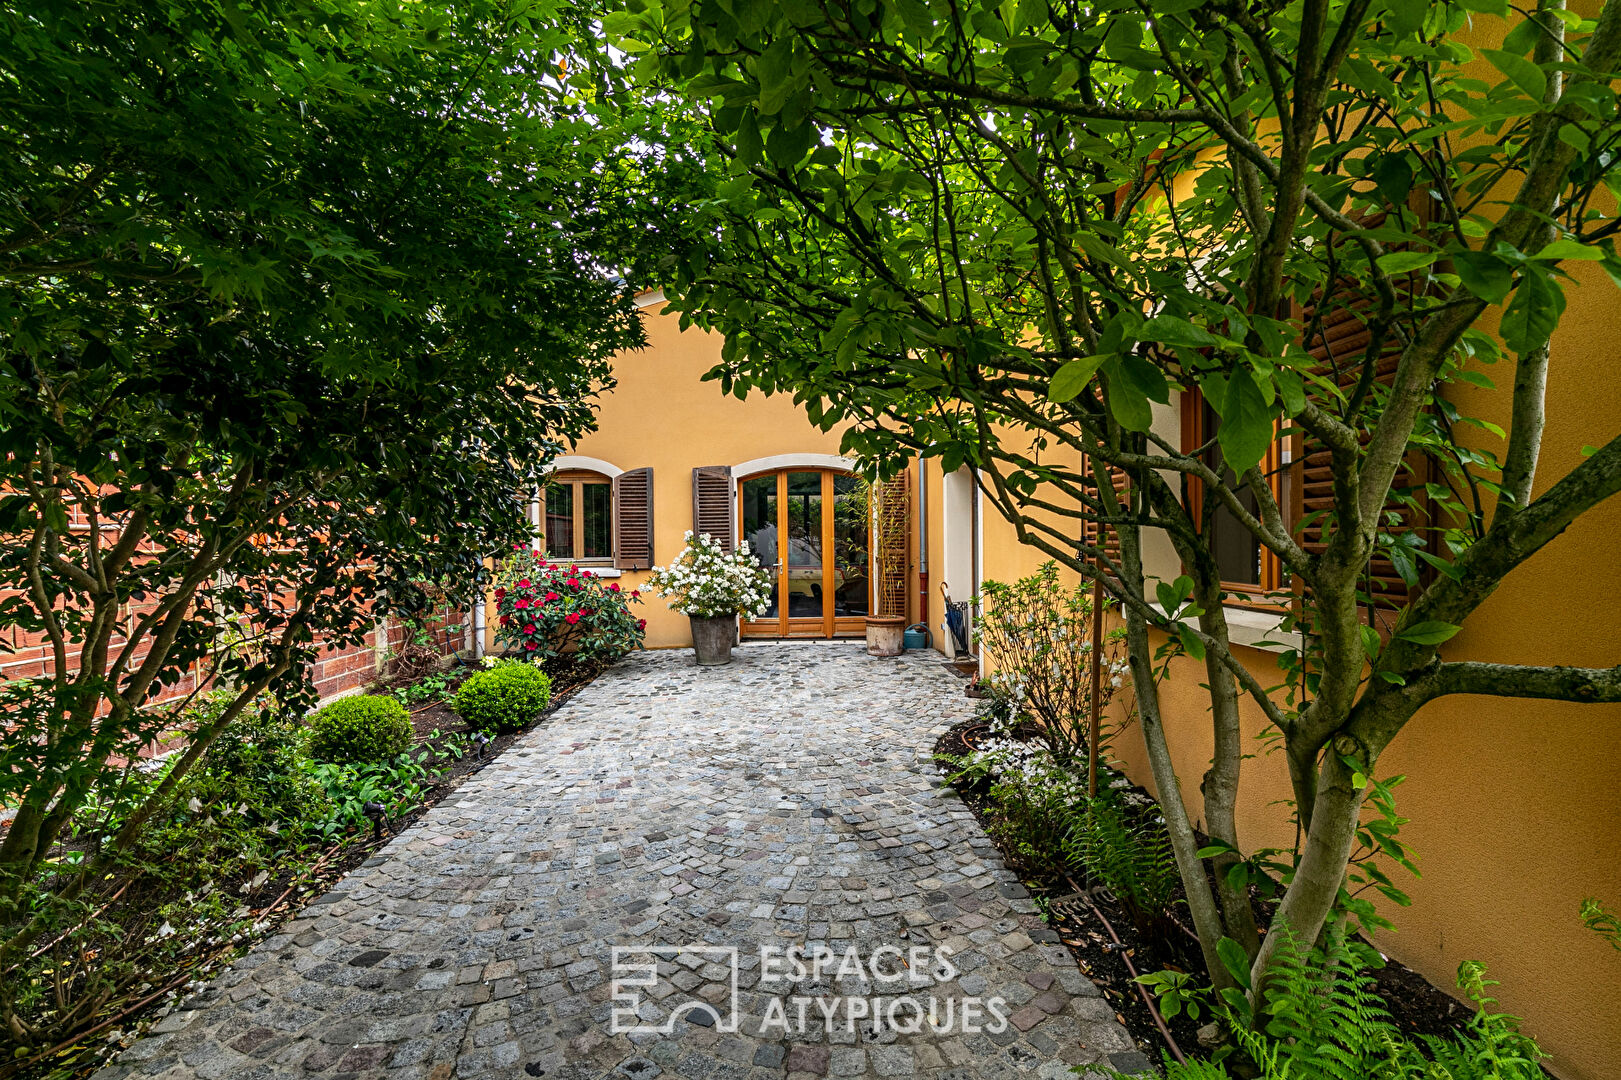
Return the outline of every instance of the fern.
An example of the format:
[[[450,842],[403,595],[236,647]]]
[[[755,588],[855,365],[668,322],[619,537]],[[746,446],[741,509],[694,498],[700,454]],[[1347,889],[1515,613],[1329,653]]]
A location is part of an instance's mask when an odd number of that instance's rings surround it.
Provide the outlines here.
[[[1536,1060],[1543,1056],[1533,1040],[1517,1031],[1516,1018],[1490,1011],[1489,982],[1480,964],[1467,962],[1459,967],[1458,985],[1476,1004],[1478,1010],[1465,1031],[1452,1038],[1424,1036],[1414,1043],[1396,1029],[1375,990],[1375,981],[1365,968],[1372,952],[1356,942],[1334,944],[1327,950],[1302,951],[1290,937],[1269,974],[1265,1031],[1245,1027],[1228,1016],[1238,1048],[1252,1063],[1260,1080],[1544,1080]],[[1233,1080],[1223,1063],[1196,1062],[1167,1066],[1167,1080]]]
[[[1180,878],[1168,835],[1161,821],[1146,815],[1134,815],[1111,790],[1085,801],[1072,816],[1063,841],[1064,858],[1082,868],[1091,879],[1104,885],[1122,904],[1139,930],[1155,933],[1155,923],[1169,907]]]

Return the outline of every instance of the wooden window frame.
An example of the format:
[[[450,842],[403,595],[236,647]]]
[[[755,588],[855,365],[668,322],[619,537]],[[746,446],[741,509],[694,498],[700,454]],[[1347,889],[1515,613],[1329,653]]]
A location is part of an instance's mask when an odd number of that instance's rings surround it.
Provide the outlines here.
[[[548,474],[539,499],[539,512],[543,542],[547,559],[553,556],[544,540],[549,516],[546,503],[549,490],[554,487],[567,487],[572,488],[571,539],[574,555],[564,557],[572,564],[587,567],[613,567],[615,563],[614,523],[615,513],[612,478],[594,471],[571,469]],[[579,554],[584,548],[584,504],[582,488],[592,485],[606,486],[609,492],[609,553],[604,556],[585,557]]]
[[[1285,582],[1283,562],[1272,550],[1260,544],[1260,584],[1221,581],[1221,588],[1227,595],[1223,602],[1227,607],[1270,612],[1288,611],[1293,601],[1292,588]],[[1296,436],[1278,435],[1269,445],[1260,465],[1274,499],[1278,502],[1287,523],[1295,518],[1294,509],[1284,489],[1285,469],[1292,470],[1299,456]],[[1181,445],[1183,454],[1191,454],[1210,439],[1204,423],[1204,397],[1197,387],[1181,392]],[[1203,480],[1189,476],[1189,510],[1196,525],[1203,520],[1205,490]]]
[[[814,473],[820,476],[820,492],[823,508],[820,540],[824,554],[822,588],[825,600],[823,615],[818,617],[793,617],[788,614],[789,565],[785,558],[780,558],[777,567],[778,615],[770,618],[741,620],[741,636],[776,639],[813,638],[827,639],[858,636],[865,633],[867,616],[839,616],[834,613],[831,598],[835,586],[831,561],[826,554],[834,549],[835,529],[833,506],[835,477],[855,475],[848,471],[820,466],[785,466],[734,478],[733,505],[736,540],[743,540],[744,502],[744,482],[769,475],[776,478],[777,504],[780,508],[787,502],[788,473]],[[869,505],[867,586],[869,614],[876,606],[874,531]]]

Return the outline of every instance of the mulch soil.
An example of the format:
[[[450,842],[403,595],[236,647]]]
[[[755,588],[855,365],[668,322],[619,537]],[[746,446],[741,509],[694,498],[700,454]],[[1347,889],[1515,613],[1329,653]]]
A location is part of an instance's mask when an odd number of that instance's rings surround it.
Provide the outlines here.
[[[1009,847],[996,840],[1009,867],[1019,873],[1032,894],[1046,908],[1049,925],[1075,957],[1082,972],[1097,985],[1141,1050],[1157,1063],[1164,1058],[1167,1046],[1135,981],[1135,975],[1170,969],[1191,972],[1206,986],[1208,974],[1179,894],[1171,917],[1181,931],[1158,943],[1139,934],[1127,915],[1105,890],[1090,890],[1078,870],[1073,877],[1032,872]],[[1404,1032],[1447,1036],[1463,1028],[1474,1009],[1396,961],[1391,960],[1375,974],[1380,994],[1395,1024]],[[965,721],[944,733],[933,748],[936,756],[961,757],[975,748],[970,744],[984,731],[984,720]],[[955,788],[994,841],[995,809],[988,804],[988,785],[964,784]],[[1188,1058],[1202,1056],[1196,1033],[1200,1025],[1180,1014],[1166,1022],[1172,1037]],[[1254,901],[1263,926],[1271,905],[1257,894]],[[1102,784],[1116,779],[1119,774],[1110,772],[1099,778]],[[1148,792],[1134,784],[1133,790],[1148,799]]]

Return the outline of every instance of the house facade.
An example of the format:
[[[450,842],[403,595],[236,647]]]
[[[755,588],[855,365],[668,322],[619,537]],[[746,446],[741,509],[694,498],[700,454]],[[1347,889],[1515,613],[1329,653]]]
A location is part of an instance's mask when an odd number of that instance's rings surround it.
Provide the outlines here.
[[[1408,777],[1396,794],[1423,876],[1403,883],[1414,905],[1389,912],[1400,929],[1377,944],[1442,987],[1451,987],[1460,961],[1486,961],[1505,1010],[1520,1016],[1549,1053],[1554,1074],[1579,1080],[1621,1077],[1621,955],[1580,924],[1576,906],[1587,895],[1621,904],[1621,706],[1449,696],[1430,704],[1381,758],[1382,772]],[[618,386],[601,400],[600,426],[561,460],[531,512],[554,555],[639,589],[649,566],[669,562],[691,528],[749,547],[777,581],[771,610],[739,628],[744,638],[827,639],[862,636],[864,615],[875,611],[871,534],[862,518],[864,488],[839,450],[840,432],[818,430],[788,396],[730,398],[701,376],[720,361],[721,339],[701,329],[684,329],[656,291],[639,298],[649,346],[616,360]],[[1507,662],[1610,666],[1618,658],[1621,499],[1590,512],[1512,577],[1448,647],[1448,655]],[[952,653],[944,600],[967,601],[985,580],[1013,580],[1045,561],[992,507],[967,468],[943,476],[937,461],[912,462],[903,481],[910,508],[905,615],[930,630],[930,648]],[[1562,358],[1550,380],[1541,485],[1551,484],[1579,460],[1580,447],[1611,438],[1621,415],[1620,348],[1606,327],[1614,290],[1592,264],[1581,264],[1554,348]],[[1229,613],[1243,660],[1265,686],[1284,682],[1276,663],[1279,583],[1261,554],[1236,540],[1220,554],[1235,593],[1252,594]],[[1192,817],[1200,814],[1197,788],[1211,755],[1204,667],[1185,658],[1174,661],[1160,697]],[[1266,727],[1258,709],[1245,706],[1255,754],[1246,761],[1239,833],[1246,847],[1289,846],[1294,839],[1282,801],[1291,796],[1285,763],[1259,740]],[[643,591],[649,648],[689,646],[688,621]],[[1205,438],[1199,402],[1174,399],[1156,415],[1156,430],[1191,447]],[[1299,447],[1281,443],[1274,451],[1284,501],[1298,501],[1305,477]],[[1142,740],[1130,729],[1113,749],[1129,776],[1153,788]],[[1148,576],[1173,579],[1180,571],[1168,542],[1145,535]],[[1490,419],[1507,406],[1488,391],[1461,384],[1461,409]]]

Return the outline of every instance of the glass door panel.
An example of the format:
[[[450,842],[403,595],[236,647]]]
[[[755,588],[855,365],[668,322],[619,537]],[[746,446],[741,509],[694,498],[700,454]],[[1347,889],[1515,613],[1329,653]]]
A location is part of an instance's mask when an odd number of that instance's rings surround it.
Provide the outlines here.
[[[786,557],[785,586],[788,618],[822,620],[824,591],[822,549],[822,474],[818,472],[789,472],[787,478],[783,530],[787,538],[783,553]]]
[[[869,614],[869,555],[870,533],[869,486],[857,476],[835,474],[832,479],[833,493],[833,532],[832,573],[834,589],[834,617],[863,617]]]
[[[740,485],[741,513],[740,517],[742,536],[756,562],[771,574],[770,605],[765,612],[755,617],[754,622],[776,622],[780,618],[778,549],[779,545],[779,523],[778,474],[746,478]]]

